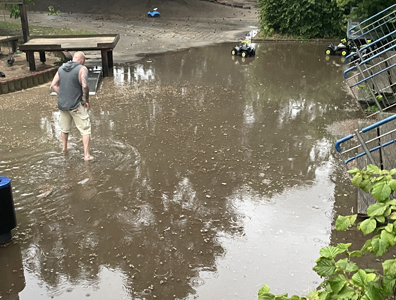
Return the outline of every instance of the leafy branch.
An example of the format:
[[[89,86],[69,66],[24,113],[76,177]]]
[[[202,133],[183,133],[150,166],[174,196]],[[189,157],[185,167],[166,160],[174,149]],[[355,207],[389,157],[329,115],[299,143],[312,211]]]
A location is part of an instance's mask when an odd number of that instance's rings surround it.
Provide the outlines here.
[[[60,13],[60,10],[56,10],[55,12],[55,8],[53,6],[49,6],[48,8],[49,10],[48,15],[52,16],[56,16],[60,15],[61,11]]]
[[[9,10],[10,14],[10,18],[13,18],[18,19],[20,16],[20,12],[19,5],[17,4],[13,4],[7,5],[6,3],[5,8]],[[34,5],[34,2],[31,0],[24,0],[24,4],[28,6]]]
[[[365,235],[370,234],[371,238],[367,240],[360,250],[349,251],[351,243],[345,244],[341,243],[334,246],[325,247],[320,250],[320,256],[316,261],[316,265],[312,268],[317,274],[325,279],[316,290],[307,295],[302,297],[295,295],[289,298],[287,294],[275,295],[270,293],[270,289],[266,284],[258,291],[258,300],[284,300],[288,299],[295,300],[303,299],[316,300],[344,299],[349,300],[372,300],[387,299],[391,294],[395,295],[396,273],[396,259],[385,260],[382,264],[382,271],[374,269],[362,269],[353,261],[353,257],[360,257],[366,254],[371,253],[377,256],[383,256],[396,242],[396,199],[389,199],[396,189],[396,180],[392,178],[396,173],[396,168],[389,171],[380,169],[372,164],[360,170],[356,168],[347,172],[353,175],[352,184],[371,194],[377,201],[367,208],[367,218],[357,224],[357,228]],[[336,221],[336,230],[345,231],[356,223],[357,214],[346,216],[339,216]]]

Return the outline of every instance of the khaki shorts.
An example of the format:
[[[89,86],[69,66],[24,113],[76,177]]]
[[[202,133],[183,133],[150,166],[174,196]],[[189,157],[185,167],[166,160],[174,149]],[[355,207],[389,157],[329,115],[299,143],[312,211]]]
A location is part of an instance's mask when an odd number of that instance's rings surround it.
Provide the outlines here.
[[[91,134],[91,124],[89,116],[86,109],[83,105],[79,105],[75,110],[69,111],[60,111],[60,115],[59,124],[62,132],[65,133],[69,133],[71,129],[72,122],[73,120],[75,124],[79,131],[80,131],[81,135],[86,135]]]

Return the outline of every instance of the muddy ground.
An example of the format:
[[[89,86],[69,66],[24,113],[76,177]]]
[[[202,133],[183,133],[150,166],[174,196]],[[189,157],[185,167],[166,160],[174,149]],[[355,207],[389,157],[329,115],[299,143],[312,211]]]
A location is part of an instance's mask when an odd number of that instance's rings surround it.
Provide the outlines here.
[[[93,33],[108,34],[120,33],[120,39],[114,51],[114,60],[115,64],[135,61],[149,54],[176,51],[193,47],[198,47],[211,44],[242,40],[251,31],[257,29],[258,23],[258,10],[251,5],[250,9],[233,7],[211,2],[192,0],[178,1],[118,1],[69,1],[67,5],[62,3],[58,4],[53,1],[41,1],[30,7],[28,13],[29,26],[42,26],[58,28],[66,28],[74,30],[85,30]],[[18,68],[18,72],[13,72],[11,76],[16,76],[23,72],[29,72],[23,54],[15,58],[19,65],[24,64],[26,68]],[[4,65],[9,56],[9,49],[8,45],[3,45],[0,64]],[[146,13],[154,8],[158,8],[161,18],[148,18]],[[59,15],[48,15],[48,5],[53,5],[55,11],[60,11]],[[19,19],[15,20],[6,18],[9,22],[20,23]],[[49,59],[46,64],[51,65],[55,60]],[[91,58],[96,58],[96,54],[92,53]],[[37,65],[40,66],[39,60],[37,56]]]

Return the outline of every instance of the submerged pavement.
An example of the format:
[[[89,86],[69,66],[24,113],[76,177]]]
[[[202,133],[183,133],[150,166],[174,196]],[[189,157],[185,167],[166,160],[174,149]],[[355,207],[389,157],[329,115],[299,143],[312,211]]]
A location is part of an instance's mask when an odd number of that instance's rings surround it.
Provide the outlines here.
[[[0,175],[11,178],[18,223],[12,244],[0,251],[0,287],[1,299],[64,299],[89,297],[100,299],[255,299],[262,284],[268,284],[274,293],[304,294],[317,287],[321,279],[311,270],[321,247],[331,244],[333,218],[338,209],[353,206],[353,191],[333,147],[336,136],[328,129],[335,123],[360,117],[361,113],[344,89],[341,65],[335,57],[325,61],[322,44],[276,43],[256,44],[256,56],[251,58],[231,57],[232,42],[166,54],[148,56],[142,60],[114,67],[114,78],[104,78],[97,95],[91,97],[91,120],[93,124],[92,153],[97,160],[84,164],[81,140],[76,130],[72,131],[69,152],[62,154],[56,98],[49,95],[48,85],[0,97]]]

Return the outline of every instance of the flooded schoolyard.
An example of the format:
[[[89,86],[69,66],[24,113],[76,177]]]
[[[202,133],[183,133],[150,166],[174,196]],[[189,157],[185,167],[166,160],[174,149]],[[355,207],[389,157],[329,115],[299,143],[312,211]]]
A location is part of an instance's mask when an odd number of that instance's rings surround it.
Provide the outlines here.
[[[14,240],[9,246],[0,248],[0,299],[217,299],[256,299],[258,290],[265,282],[273,293],[306,294],[320,283],[320,278],[312,269],[322,247],[331,244],[334,214],[338,208],[348,209],[354,202],[344,169],[334,150],[334,142],[344,133],[340,122],[363,116],[347,93],[342,74],[343,64],[339,55],[325,59],[324,51],[326,44],[302,43],[256,43],[256,56],[244,59],[230,55],[233,44],[224,44],[147,57],[141,61],[114,67],[114,77],[103,79],[97,95],[91,97],[92,151],[95,161],[84,163],[81,139],[76,129],[72,130],[69,151],[62,154],[56,97],[49,95],[49,85],[0,97],[0,175],[11,178],[18,225],[13,232]]]

